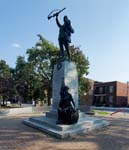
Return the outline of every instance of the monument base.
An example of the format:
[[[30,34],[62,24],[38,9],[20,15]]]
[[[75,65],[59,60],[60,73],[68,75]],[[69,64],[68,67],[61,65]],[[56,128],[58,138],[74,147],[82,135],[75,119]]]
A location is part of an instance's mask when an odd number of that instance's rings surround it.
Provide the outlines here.
[[[105,120],[99,119],[95,117],[91,117],[87,115],[83,114],[85,113],[80,112],[79,115],[79,119],[78,123],[71,125],[60,125],[56,124],[56,120],[57,121],[55,118],[45,117],[35,117],[24,120],[24,123],[27,125],[40,130],[41,131],[45,132],[58,138],[66,138],[73,137],[75,135],[80,134],[84,134],[89,132],[90,131],[103,128],[104,127],[109,125],[109,122]]]
[[[86,133],[92,130],[99,129],[100,129],[110,124],[106,121],[95,117],[90,117],[81,112],[79,112],[79,119],[77,123],[76,124],[68,125],[64,125],[56,124],[56,122],[58,119],[58,115],[57,111],[59,106],[59,103],[61,99],[61,94],[60,94],[62,86],[63,85],[67,86],[69,88],[68,95],[69,93],[72,97],[75,104],[75,109],[77,109],[79,108],[78,103],[78,76],[76,64],[73,62],[68,61],[64,60],[66,61],[58,62],[54,67],[52,83],[52,100],[53,98],[52,105],[52,109],[48,112],[47,112],[45,117],[42,116],[42,117],[31,118],[24,120],[24,123],[28,125],[33,127],[50,134],[59,138],[66,138],[71,137],[79,133],[80,134]]]

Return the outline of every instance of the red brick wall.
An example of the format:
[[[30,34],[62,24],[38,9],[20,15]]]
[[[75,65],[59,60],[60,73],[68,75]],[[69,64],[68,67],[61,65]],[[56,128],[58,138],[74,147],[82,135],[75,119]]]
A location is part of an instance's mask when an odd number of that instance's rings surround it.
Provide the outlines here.
[[[127,106],[128,105],[127,94],[129,94],[129,91],[126,90],[128,90],[127,85],[126,83],[117,82],[117,86],[116,97],[116,104],[119,106]]]
[[[79,100],[79,104],[82,105],[92,105],[93,101],[93,95],[84,95],[80,97]]]
[[[98,83],[93,86],[96,87],[101,87],[105,86],[106,88],[105,95],[106,93],[106,102],[107,106],[108,106],[112,105],[110,103],[110,97],[113,96],[113,106],[128,106],[129,104],[129,84],[127,89],[127,83],[117,82],[118,81],[114,81],[112,82]],[[113,88],[113,92],[110,92],[109,87],[111,86],[115,87]],[[127,96],[128,94],[128,98],[127,100]],[[95,100],[95,97],[94,98]]]

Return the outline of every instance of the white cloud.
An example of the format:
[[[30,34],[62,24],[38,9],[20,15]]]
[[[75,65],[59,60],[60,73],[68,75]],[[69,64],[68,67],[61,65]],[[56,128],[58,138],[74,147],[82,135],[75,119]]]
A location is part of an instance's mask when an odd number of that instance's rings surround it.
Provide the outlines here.
[[[12,43],[11,46],[15,48],[21,48],[21,45],[17,43]]]

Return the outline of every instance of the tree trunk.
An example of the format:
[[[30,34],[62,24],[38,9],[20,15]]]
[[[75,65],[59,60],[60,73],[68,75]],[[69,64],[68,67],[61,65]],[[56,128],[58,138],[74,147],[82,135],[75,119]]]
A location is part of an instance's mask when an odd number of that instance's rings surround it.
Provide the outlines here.
[[[3,102],[2,106],[5,106],[5,96],[3,96]]]

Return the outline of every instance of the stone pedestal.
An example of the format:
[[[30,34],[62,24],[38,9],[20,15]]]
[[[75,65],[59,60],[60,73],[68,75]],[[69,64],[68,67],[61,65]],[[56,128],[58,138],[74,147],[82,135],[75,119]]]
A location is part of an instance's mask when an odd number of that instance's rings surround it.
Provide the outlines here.
[[[28,125],[33,127],[50,134],[55,136],[59,138],[65,138],[70,137],[79,133],[85,133],[92,130],[101,128],[108,125],[109,124],[107,121],[95,118],[96,117],[89,117],[85,115],[85,113],[80,112],[79,114],[79,118],[78,123],[71,125],[58,125],[56,124],[57,118],[57,110],[60,99],[60,91],[62,83],[69,87],[69,92],[72,96],[74,100],[76,108],[78,108],[78,78],[77,69],[75,63],[67,61],[62,61],[64,62],[60,62],[54,66],[52,88],[52,99],[53,99],[51,111],[45,114],[47,115],[45,117],[41,117],[31,118],[24,120],[24,123]]]
[[[52,85],[52,99],[53,99],[52,103],[52,107],[51,111],[46,114],[47,118],[48,117],[54,116],[52,117],[57,118],[57,109],[59,104],[60,98],[60,92],[62,84],[62,83],[69,87],[69,92],[72,96],[75,103],[75,107],[78,108],[78,75],[76,65],[75,63],[67,61],[62,61],[64,62],[60,62],[54,66],[53,77],[52,82],[53,80]]]
[[[64,84],[69,87],[69,92],[72,96],[75,102],[76,107],[78,108],[78,76],[76,67],[75,63],[67,61],[62,61],[64,62],[61,62],[56,65],[55,65],[53,74],[52,93],[53,102],[52,107],[53,110],[57,109],[60,99],[60,91],[62,83],[64,80]]]

